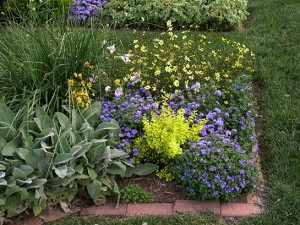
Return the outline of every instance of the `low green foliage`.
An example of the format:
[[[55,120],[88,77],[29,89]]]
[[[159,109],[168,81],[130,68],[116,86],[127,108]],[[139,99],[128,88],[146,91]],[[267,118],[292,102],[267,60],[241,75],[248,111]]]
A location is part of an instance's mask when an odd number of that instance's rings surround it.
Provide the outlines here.
[[[58,112],[51,117],[41,108],[37,108],[33,111],[29,110],[26,116],[20,118],[4,105],[0,104],[0,171],[0,201],[0,209],[1,217],[9,218],[18,214],[31,206],[37,216],[46,205],[48,201],[57,202],[71,202],[78,190],[79,185],[85,187],[93,201],[98,204],[103,204],[107,195],[113,194],[119,197],[120,193],[115,179],[116,175],[125,175],[126,167],[134,167],[127,159],[129,155],[114,148],[117,144],[116,139],[111,139],[109,133],[117,137],[120,130],[118,124],[114,121],[102,123],[94,127],[101,105],[95,102],[90,108],[78,111],[65,107],[70,117]]]
[[[137,1],[133,0],[111,0],[106,4],[104,5],[103,14],[103,20],[115,26],[122,28],[127,27],[140,28],[165,27],[166,21],[171,20],[177,28],[181,28],[183,26],[193,26],[196,28],[202,27],[222,30],[229,29],[238,25],[245,20],[248,14],[247,9],[247,0],[230,0],[225,1],[217,0],[201,1],[203,0],[150,0],[152,1],[142,0]]]
[[[154,198],[153,193],[147,192],[137,184],[130,184],[130,185],[120,190],[123,200],[127,202],[128,203],[149,203],[154,201]]]

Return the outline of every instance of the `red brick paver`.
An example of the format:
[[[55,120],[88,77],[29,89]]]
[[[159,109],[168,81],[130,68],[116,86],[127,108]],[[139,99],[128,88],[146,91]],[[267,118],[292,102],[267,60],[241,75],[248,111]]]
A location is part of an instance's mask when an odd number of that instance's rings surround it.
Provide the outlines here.
[[[82,216],[93,215],[104,215],[121,216],[125,216],[126,214],[127,208],[127,204],[120,204],[118,208],[116,210],[115,205],[109,204],[105,205],[99,206],[94,206],[86,208],[82,210],[80,215]]]
[[[62,218],[67,217],[80,211],[81,209],[79,207],[75,207],[77,208],[72,209],[70,213],[66,213],[61,210],[62,209],[56,208],[50,211],[45,211],[41,213],[39,217],[45,222],[49,222],[57,220]]]
[[[173,210],[173,212],[186,212],[205,211],[211,211],[215,213],[220,215],[220,202],[214,201],[200,201],[182,200],[176,200]]]
[[[261,207],[254,205],[243,203],[224,203],[222,204],[221,205],[221,216],[224,217],[240,217],[249,216],[253,214],[257,214],[262,212],[262,211]]]
[[[128,204],[127,211],[127,216],[142,215],[159,215],[168,216],[172,214],[173,203],[157,203],[155,204]]]
[[[257,205],[261,206],[262,205],[262,201],[260,197],[259,198],[256,194],[252,193],[249,193],[247,196],[247,202],[248,204]]]
[[[23,219],[19,219],[15,220],[11,223],[5,223],[5,225],[42,225],[43,223],[43,221],[39,218],[32,215],[29,216]]]

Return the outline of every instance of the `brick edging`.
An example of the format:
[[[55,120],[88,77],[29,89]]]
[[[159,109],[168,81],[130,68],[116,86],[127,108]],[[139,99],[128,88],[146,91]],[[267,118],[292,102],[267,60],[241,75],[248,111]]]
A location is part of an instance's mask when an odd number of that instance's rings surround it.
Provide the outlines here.
[[[43,225],[44,223],[53,221],[77,214],[81,216],[96,215],[119,216],[152,215],[169,216],[175,213],[197,212],[204,211],[209,211],[218,215],[222,218],[233,217],[244,217],[256,214],[262,213],[264,209],[263,208],[262,199],[258,193],[250,192],[247,196],[247,203],[223,203],[216,201],[207,201],[185,200],[176,200],[175,203],[132,204],[120,204],[117,210],[114,205],[109,205],[93,206],[81,209],[82,208],[76,207],[66,214],[60,209],[58,208],[48,212],[42,212],[40,216],[36,217],[32,215],[22,219],[17,219],[13,221],[5,223],[5,225]],[[264,188],[264,180],[261,168],[260,160],[257,153],[255,163],[258,169],[260,179],[261,183],[257,189],[259,194]]]

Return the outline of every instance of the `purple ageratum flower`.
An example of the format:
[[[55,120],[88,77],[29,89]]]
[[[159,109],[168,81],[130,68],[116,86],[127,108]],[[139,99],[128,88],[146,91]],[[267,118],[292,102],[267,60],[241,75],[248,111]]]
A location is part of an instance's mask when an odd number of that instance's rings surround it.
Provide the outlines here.
[[[222,94],[223,93],[219,90],[217,90],[214,94],[217,96],[221,96]]]
[[[192,88],[190,89],[200,89],[201,85],[200,87],[200,83],[196,82],[198,83],[196,83],[190,87]]]

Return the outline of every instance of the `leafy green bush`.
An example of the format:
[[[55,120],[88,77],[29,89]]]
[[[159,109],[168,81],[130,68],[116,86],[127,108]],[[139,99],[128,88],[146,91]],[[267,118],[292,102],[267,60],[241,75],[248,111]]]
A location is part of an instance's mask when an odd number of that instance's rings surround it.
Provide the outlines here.
[[[239,25],[244,20],[245,20],[248,14],[246,10],[247,8],[247,0],[205,0],[207,1],[199,0],[150,0],[152,1],[142,0],[137,1],[133,0],[111,0],[104,6],[103,15],[104,21],[111,23],[111,24],[121,28],[126,27],[142,28],[157,27],[165,27],[166,22],[170,20],[174,23],[176,27],[189,26],[194,26],[195,28],[202,27],[218,29],[227,29]]]
[[[78,190],[79,186],[86,188],[93,201],[98,204],[105,204],[105,195],[121,195],[114,177],[118,175],[125,175],[127,166],[134,167],[127,159],[129,155],[114,148],[117,144],[116,139],[110,139],[112,133],[117,138],[120,131],[118,124],[114,121],[102,123],[93,128],[98,119],[98,114],[101,107],[100,103],[94,103],[90,108],[79,111],[65,107],[68,112],[69,117],[59,112],[52,117],[48,116],[41,106],[34,111],[29,110],[27,115],[20,118],[4,105],[0,104],[0,211],[1,219],[14,216],[32,206],[34,214],[38,215],[45,206],[48,201],[57,202],[71,202]]]
[[[145,116],[143,119],[143,129],[145,133],[143,139],[144,137],[147,147],[145,149],[141,149],[139,156],[141,158],[145,157],[145,158],[153,160],[158,163],[162,163],[166,164],[173,158],[178,155],[182,155],[183,151],[181,147],[187,140],[191,140],[198,141],[200,140],[199,134],[204,125],[203,121],[196,123],[193,122],[193,116],[185,120],[184,114],[184,110],[179,110],[176,114],[170,107],[163,108],[159,116],[153,112],[151,118],[150,122]],[[151,152],[152,157],[148,154]],[[152,151],[148,151],[149,147]],[[139,143],[139,138],[136,143]]]
[[[231,139],[221,135],[210,135],[200,141],[201,142],[190,142],[185,152],[182,156],[176,158],[171,166],[177,182],[182,186],[182,189],[188,198],[201,200],[210,199],[223,200],[228,201],[232,200],[242,192],[246,192],[256,187],[257,183],[258,183],[257,170],[254,164],[253,154],[249,154],[245,149]]]
[[[120,190],[122,197],[126,202],[141,203],[149,203],[154,201],[153,193],[151,193],[147,192],[143,189],[137,184],[130,184],[130,185]]]

